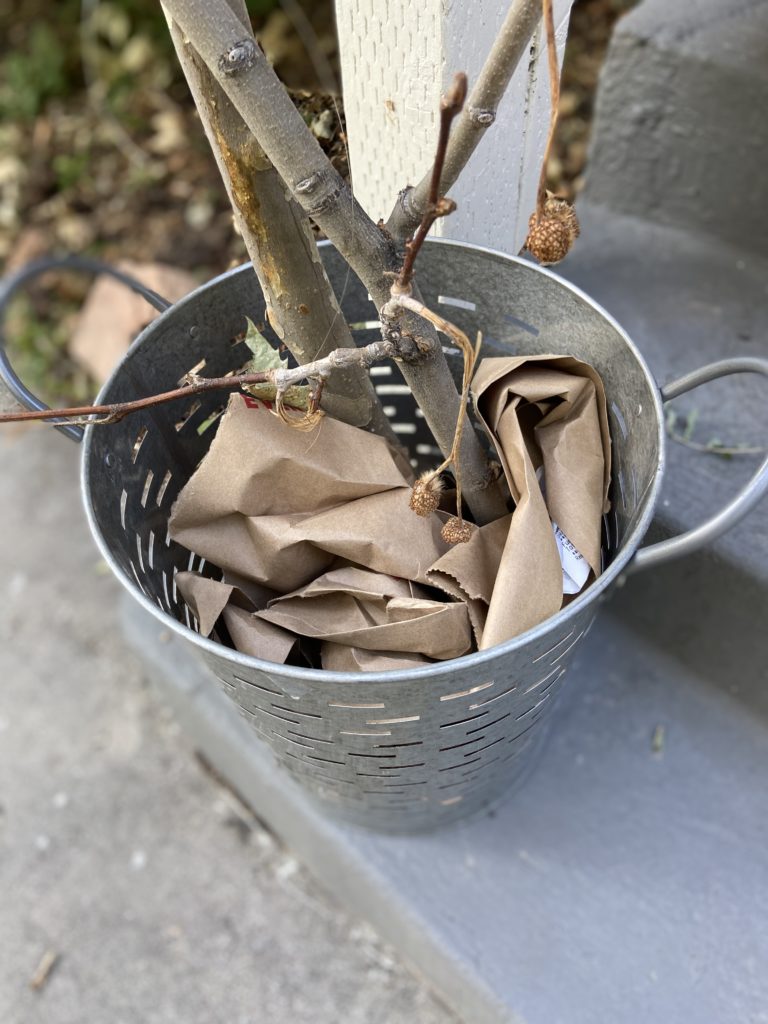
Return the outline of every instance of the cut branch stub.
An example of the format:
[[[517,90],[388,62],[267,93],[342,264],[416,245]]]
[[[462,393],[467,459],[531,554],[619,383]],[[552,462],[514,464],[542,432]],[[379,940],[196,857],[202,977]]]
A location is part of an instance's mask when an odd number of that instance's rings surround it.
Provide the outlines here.
[[[254,39],[247,38],[240,41],[220,56],[218,63],[219,70],[225,75],[229,76],[238,74],[248,70],[254,64],[257,54],[257,45]]]

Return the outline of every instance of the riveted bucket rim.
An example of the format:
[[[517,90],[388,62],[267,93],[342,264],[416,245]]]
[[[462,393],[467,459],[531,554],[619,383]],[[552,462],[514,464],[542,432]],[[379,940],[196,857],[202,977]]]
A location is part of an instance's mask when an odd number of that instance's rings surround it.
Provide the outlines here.
[[[621,576],[638,549],[655,513],[666,462],[666,441],[662,400],[659,387],[647,363],[627,333],[610,313],[584,291],[551,270],[519,257],[479,245],[448,239],[428,238],[427,246],[449,246],[472,251],[505,262],[521,265],[531,272],[543,275],[585,302],[609,324],[623,340],[646,378],[656,414],[659,459],[654,476],[643,498],[645,508],[608,568],[564,609],[516,637],[495,646],[453,659],[435,662],[420,668],[391,670],[382,672],[342,672],[280,664],[249,656],[207,638],[180,622],[149,599],[115,560],[97,522],[90,494],[89,472],[93,432],[97,427],[92,425],[85,428],[81,466],[81,493],[90,530],[103,557],[119,581],[139,604],[164,626],[209,654],[243,668],[256,670],[268,674],[276,683],[281,679],[311,683],[322,679],[324,683],[381,685],[401,683],[407,681],[424,682],[450,674],[452,669],[474,670],[539,640],[560,626],[565,627],[591,603],[596,603]],[[196,302],[208,290],[235,275],[252,271],[251,263],[244,263],[204,283],[162,313],[141,332],[127,351],[124,358],[144,343],[148,335],[180,308]],[[100,405],[123,367],[121,361],[100,390],[96,403]],[[326,240],[319,245],[331,247]]]

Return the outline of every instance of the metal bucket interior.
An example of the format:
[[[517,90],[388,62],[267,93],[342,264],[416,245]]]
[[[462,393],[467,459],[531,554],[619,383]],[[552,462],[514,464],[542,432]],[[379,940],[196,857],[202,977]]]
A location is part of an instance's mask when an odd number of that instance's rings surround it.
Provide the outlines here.
[[[187,398],[138,413],[111,427],[87,429],[83,466],[84,497],[94,536],[121,580],[147,608],[194,643],[257,733],[264,737],[290,772],[347,818],[379,829],[406,831],[429,827],[478,811],[507,792],[526,771],[540,742],[573,651],[590,626],[597,604],[636,549],[652,517],[664,455],[659,393],[642,359],[616,323],[577,289],[527,262],[471,246],[429,240],[419,260],[419,281],[426,303],[456,323],[472,338],[482,330],[484,355],[553,353],[574,355],[591,363],[604,378],[612,437],[612,508],[604,522],[604,573],[597,582],[548,622],[497,648],[412,671],[359,675],[273,665],[241,654],[199,636],[194,618],[175,586],[175,572],[189,569],[217,575],[215,568],[167,538],[167,520],[175,498],[208,449],[227,398],[221,392]],[[246,315],[258,324],[264,322],[264,302],[252,268],[248,265],[217,278],[171,308],[142,333],[98,398],[103,404],[122,401],[174,388],[189,371],[219,377],[242,368],[251,355],[241,338]],[[438,454],[422,416],[394,365],[374,367],[372,379],[392,424],[419,467],[433,467]],[[359,344],[375,339],[377,312],[362,286],[330,246],[321,247],[328,274]],[[458,353],[446,350],[458,380],[462,369]]]

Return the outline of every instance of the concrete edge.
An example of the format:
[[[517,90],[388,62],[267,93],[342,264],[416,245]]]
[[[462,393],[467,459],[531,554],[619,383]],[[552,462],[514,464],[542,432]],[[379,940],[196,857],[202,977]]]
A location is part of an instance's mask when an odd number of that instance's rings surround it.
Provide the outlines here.
[[[355,826],[337,824],[324,814],[276,763],[269,750],[247,727],[212,675],[176,637],[161,628],[129,595],[121,595],[121,618],[124,634],[129,644],[152,670],[151,683],[170,707],[197,750],[255,812],[309,867],[334,900],[340,899],[347,913],[368,921],[401,955],[409,968],[431,987],[435,995],[468,1024],[521,1024],[481,981],[441,943],[437,935],[401,900],[394,889],[385,886],[360,856],[350,855],[359,845],[340,841],[340,833]]]

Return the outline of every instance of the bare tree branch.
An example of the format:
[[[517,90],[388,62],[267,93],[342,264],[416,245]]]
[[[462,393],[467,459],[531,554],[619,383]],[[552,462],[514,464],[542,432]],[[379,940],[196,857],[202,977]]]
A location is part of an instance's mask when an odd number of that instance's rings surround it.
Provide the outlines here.
[[[373,223],[354,198],[346,183],[330,164],[275,75],[252,36],[222,0],[164,0],[167,10],[215,77],[289,189],[307,213],[313,218],[366,286],[379,310],[389,300],[392,280],[399,268],[399,255],[391,239]],[[404,376],[442,452],[450,452],[460,400],[434,328],[409,310],[400,309],[396,318],[385,323],[388,340],[395,344]],[[474,432],[466,432],[462,440],[461,457],[467,501],[479,523],[504,515],[505,505],[488,469],[486,457]]]
[[[300,365],[321,357],[338,348],[356,346],[324,271],[307,215],[286,192],[285,185],[228,98],[166,11],[174,46],[230,198],[236,221],[262,288],[270,324]],[[334,417],[357,426],[370,428],[387,437],[393,443],[398,443],[365,370],[352,365],[329,381],[323,396],[323,407]],[[226,0],[246,31],[250,24],[243,0]]]
[[[485,132],[495,120],[498,106],[517,67],[528,46],[541,14],[541,0],[512,0],[510,8],[494,44],[471,92],[466,105],[451,134],[439,188],[440,194],[444,194],[453,186],[475,150]],[[400,194],[387,222],[387,229],[394,238],[402,241],[413,233],[428,208],[431,177],[429,173],[415,186],[407,186]]]
[[[354,366],[366,370],[372,363],[393,357],[393,345],[385,341],[377,341],[367,346],[334,350],[323,358],[295,368],[274,369],[216,378],[193,378],[185,385],[163,393],[120,403],[40,410],[27,410],[0,414],[0,423],[31,421],[63,420],[100,425],[114,423],[133,413],[172,401],[217,390],[239,389],[258,384],[274,385],[278,404],[287,390],[305,380],[311,380],[321,385],[336,371],[344,371]],[[310,402],[310,412],[314,411]]]

